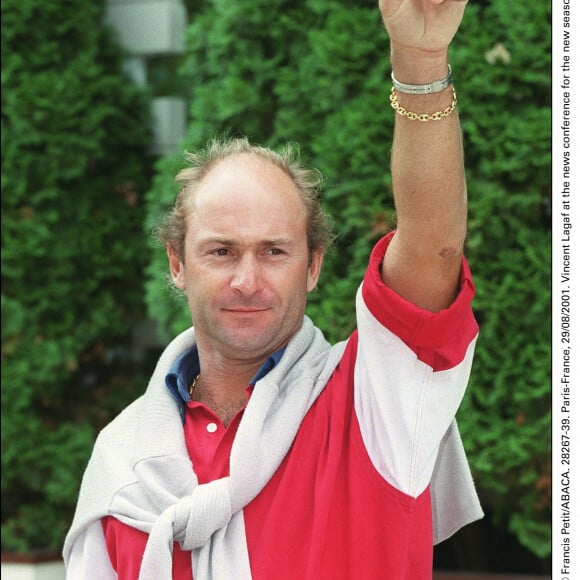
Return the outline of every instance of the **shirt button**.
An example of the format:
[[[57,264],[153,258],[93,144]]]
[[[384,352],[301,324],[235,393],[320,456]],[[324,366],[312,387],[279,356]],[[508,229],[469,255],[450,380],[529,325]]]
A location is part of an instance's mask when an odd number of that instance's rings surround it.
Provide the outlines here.
[[[216,423],[212,422],[206,426],[207,431],[210,433],[214,433],[217,431],[218,427]]]

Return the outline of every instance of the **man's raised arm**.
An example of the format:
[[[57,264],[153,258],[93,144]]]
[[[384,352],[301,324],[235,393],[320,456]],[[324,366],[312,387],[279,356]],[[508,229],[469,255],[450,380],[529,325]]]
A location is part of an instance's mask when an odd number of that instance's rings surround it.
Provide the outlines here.
[[[390,38],[394,90],[390,95],[396,118],[391,165],[393,187],[397,217],[397,231],[384,259],[382,273],[383,281],[404,298],[422,308],[436,312],[449,306],[457,293],[467,218],[467,203],[461,134],[454,90],[449,78],[448,47],[460,24],[467,0],[380,0],[379,4],[384,23]]]

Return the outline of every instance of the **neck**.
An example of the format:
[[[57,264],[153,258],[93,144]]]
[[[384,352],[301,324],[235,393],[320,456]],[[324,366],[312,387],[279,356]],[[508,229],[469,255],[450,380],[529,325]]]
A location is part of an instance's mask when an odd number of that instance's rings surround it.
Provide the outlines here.
[[[247,389],[249,382],[255,375],[262,365],[266,357],[262,359],[249,361],[241,360],[227,360],[212,353],[208,356],[198,346],[200,365],[200,374],[193,393],[193,399],[201,402],[207,406],[220,417],[223,423],[227,426],[237,411],[244,406],[247,400]]]
[[[249,382],[258,371],[267,357],[256,361],[235,361],[225,360],[214,355],[206,356],[199,348],[200,375],[199,382],[205,392],[210,392],[214,398],[229,397],[232,395],[236,396],[247,387]]]

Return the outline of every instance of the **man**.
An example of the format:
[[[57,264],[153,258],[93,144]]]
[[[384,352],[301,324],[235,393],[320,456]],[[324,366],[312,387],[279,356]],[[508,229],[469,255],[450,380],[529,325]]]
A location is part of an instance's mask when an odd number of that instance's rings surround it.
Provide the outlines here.
[[[357,297],[357,331],[345,342],[331,348],[304,313],[307,294],[316,286],[329,233],[316,201],[314,175],[288,156],[252,146],[244,139],[214,144],[204,154],[190,156],[191,166],[178,176],[182,188],[175,207],[162,228],[173,282],[187,297],[194,327],[177,337],[163,353],[146,392],[101,433],[84,478],[76,515],[64,549],[69,578],[214,579],[418,579],[431,577],[432,545],[482,515],[453,418],[467,384],[477,329],[470,307],[474,287],[462,251],[466,231],[466,199],[460,131],[446,50],[463,16],[464,0],[383,0],[379,6],[390,37],[394,89],[390,101],[397,115],[391,168],[398,230],[377,243]]]

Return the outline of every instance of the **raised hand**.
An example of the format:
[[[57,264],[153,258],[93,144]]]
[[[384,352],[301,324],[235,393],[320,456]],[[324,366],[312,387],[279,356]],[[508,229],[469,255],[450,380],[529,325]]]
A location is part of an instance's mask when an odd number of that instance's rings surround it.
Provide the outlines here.
[[[385,27],[389,35],[392,44],[402,48],[436,53],[446,51],[459,27],[468,0],[379,0],[379,6]]]

